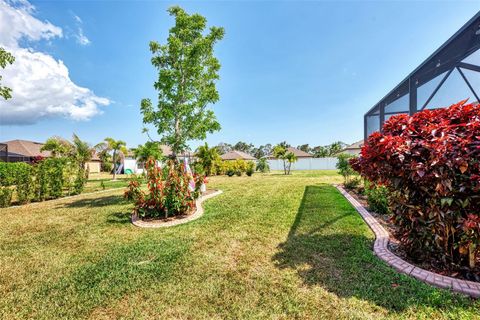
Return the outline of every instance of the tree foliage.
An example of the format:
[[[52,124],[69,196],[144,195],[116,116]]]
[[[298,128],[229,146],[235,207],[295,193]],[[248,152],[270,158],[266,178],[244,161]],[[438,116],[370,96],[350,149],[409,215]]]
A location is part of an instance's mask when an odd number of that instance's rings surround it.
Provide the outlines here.
[[[297,161],[297,157],[292,152],[288,150],[286,146],[288,144],[284,143],[283,143],[276,145],[273,149],[273,155],[275,158],[280,159],[283,161],[284,173],[285,175],[289,175],[291,170],[291,165],[295,162]]]
[[[215,147],[209,148],[208,144],[206,142],[204,145],[199,147],[196,152],[196,156],[204,171],[207,176],[211,175],[214,168],[214,165],[216,161],[220,161],[220,157]]]
[[[107,136],[102,143],[98,144],[95,148],[101,152],[109,153],[110,152],[112,153],[113,171],[113,180],[117,179],[116,178],[116,166],[118,159],[119,156],[124,156],[126,155],[128,151],[126,147],[126,142],[125,142],[121,140],[116,140],[112,138],[108,137]]]
[[[3,70],[4,69],[6,68],[7,64],[11,64],[15,61],[15,57],[10,53],[1,47],[0,48],[0,66]],[[4,98],[6,100],[12,97],[11,94],[12,89],[1,85],[2,76],[0,74],[0,96]]]
[[[210,27],[209,32],[205,34],[207,19],[199,14],[189,14],[179,7],[175,6],[168,9],[169,14],[175,18],[175,25],[170,29],[167,43],[163,45],[154,41],[150,42],[150,50],[153,55],[151,60],[152,64],[159,72],[157,81],[153,84],[158,93],[158,103],[155,109],[150,99],[142,99],[141,108],[144,123],[154,125],[161,138],[161,142],[171,146],[174,156],[187,148],[187,140],[206,139],[206,134],[220,130],[220,126],[212,110],[208,109],[209,104],[214,104],[220,99],[216,86],[216,82],[219,78],[220,63],[214,55],[214,45],[224,37],[224,28]]]
[[[163,158],[163,154],[159,142],[152,141],[148,141],[143,145],[138,145],[138,147],[137,148],[133,150],[134,155],[137,160],[144,163],[149,159],[160,160]]]

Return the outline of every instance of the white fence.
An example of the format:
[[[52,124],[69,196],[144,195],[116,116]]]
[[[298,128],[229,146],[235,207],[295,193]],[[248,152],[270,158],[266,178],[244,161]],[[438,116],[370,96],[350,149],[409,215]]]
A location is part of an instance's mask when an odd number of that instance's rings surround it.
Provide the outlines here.
[[[333,157],[326,157],[324,158],[299,158],[296,162],[291,165],[291,170],[336,170],[337,158]],[[276,159],[269,159],[268,162],[271,170],[283,170],[283,161]]]

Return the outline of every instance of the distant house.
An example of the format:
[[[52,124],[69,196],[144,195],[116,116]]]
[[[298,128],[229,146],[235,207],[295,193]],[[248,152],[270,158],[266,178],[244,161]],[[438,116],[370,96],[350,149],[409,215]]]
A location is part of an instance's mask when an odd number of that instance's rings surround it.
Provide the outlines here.
[[[226,153],[222,155],[221,154],[221,159],[227,161],[241,160],[252,161],[256,161],[257,159],[251,155],[242,151],[234,150],[231,151]]]
[[[16,139],[18,140],[12,140],[0,143],[0,160],[8,162],[23,162],[32,163],[35,159],[40,158],[46,158],[51,157],[51,151],[40,151],[44,144],[43,143],[26,140]],[[86,163],[86,168],[88,168],[90,173],[95,173],[100,172],[100,167],[101,161],[99,157],[93,152],[91,161]]]
[[[357,156],[360,155],[361,149],[362,148],[364,144],[364,140],[360,140],[346,147],[339,152],[339,153],[343,153]]]
[[[133,152],[131,150],[121,159],[122,165],[118,168],[117,173],[132,173],[139,174],[144,172],[145,164],[142,162],[136,159]],[[187,151],[177,155],[177,159],[180,161],[184,161],[184,159],[187,159],[188,163],[192,163],[195,159],[194,153]],[[160,148],[164,157],[170,158],[173,154],[171,147],[167,145],[160,145]],[[159,161],[157,163],[160,167],[163,164]]]
[[[313,155],[310,154],[299,149],[293,147],[289,147],[288,146],[287,151],[293,153],[297,158],[298,159],[313,158]],[[275,158],[272,153],[271,155],[267,156],[267,159],[275,159]]]
[[[26,162],[30,163],[36,158],[40,157],[44,158],[52,156],[51,155],[50,151],[40,151],[44,144],[43,143],[25,140],[18,140],[12,140],[0,143],[5,147],[2,150],[0,155],[2,159],[8,162]]]

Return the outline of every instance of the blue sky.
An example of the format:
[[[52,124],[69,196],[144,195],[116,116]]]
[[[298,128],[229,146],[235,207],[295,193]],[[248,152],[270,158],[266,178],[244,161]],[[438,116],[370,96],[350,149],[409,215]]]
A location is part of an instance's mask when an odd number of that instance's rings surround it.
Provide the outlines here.
[[[34,40],[34,35],[17,40],[16,46],[53,57],[55,62],[62,61],[68,71],[68,76],[87,101],[109,100],[90,107],[87,121],[73,111],[67,114],[52,112],[43,114],[40,105],[26,115],[41,114],[26,124],[11,117],[23,117],[20,102],[4,102],[0,107],[0,112],[14,108],[19,108],[0,129],[0,140],[23,139],[42,141],[51,136],[57,135],[69,138],[73,132],[93,144],[108,136],[124,140],[132,147],[146,141],[139,107],[140,99],[149,97],[156,101],[153,85],[156,73],[150,63],[149,40],[164,42],[173,20],[165,11],[170,5],[179,4],[189,12],[197,12],[207,17],[209,25],[223,26],[227,34],[215,49],[222,66],[218,87],[221,99],[213,107],[222,126],[222,131],[208,136],[208,143],[247,141],[255,144],[276,143],[285,140],[292,144],[324,145],[339,140],[350,143],[363,138],[363,114],[454,33],[480,9],[478,2],[203,2],[143,2],[83,1],[79,2],[33,1],[34,9],[28,11],[34,18],[62,29],[53,36]],[[48,92],[49,81],[43,81],[42,92]],[[6,32],[0,22],[0,33]],[[27,86],[21,90],[35,90]],[[51,34],[57,32],[50,27]],[[200,143],[193,142],[192,148]],[[77,87],[85,88],[86,93]]]

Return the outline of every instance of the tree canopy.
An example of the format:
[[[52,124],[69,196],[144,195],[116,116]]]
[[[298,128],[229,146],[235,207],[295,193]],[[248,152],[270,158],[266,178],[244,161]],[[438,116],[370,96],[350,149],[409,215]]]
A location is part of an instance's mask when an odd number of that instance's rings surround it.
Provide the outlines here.
[[[0,47],[0,66],[3,70],[4,69],[6,68],[7,64],[11,64],[15,61],[15,57],[10,53]],[[12,89],[1,85],[2,76],[0,74],[0,96],[4,98],[6,100],[12,97],[11,94]]]
[[[216,82],[219,78],[220,63],[214,55],[214,45],[224,37],[224,29],[220,27],[210,27],[209,32],[205,32],[207,25],[206,18],[198,14],[189,14],[179,7],[175,6],[168,9],[169,14],[175,18],[175,24],[170,30],[166,45],[154,41],[150,42],[150,50],[153,55],[151,60],[152,64],[159,72],[157,81],[153,84],[158,93],[158,103],[155,108],[150,99],[142,99],[141,104],[141,110],[144,124],[153,124],[161,138],[161,142],[171,146],[174,156],[187,149],[187,141],[192,140],[202,140],[206,138],[206,134],[220,130],[220,125],[212,110],[208,109],[209,104],[215,104],[219,99],[219,94],[216,88]]]

